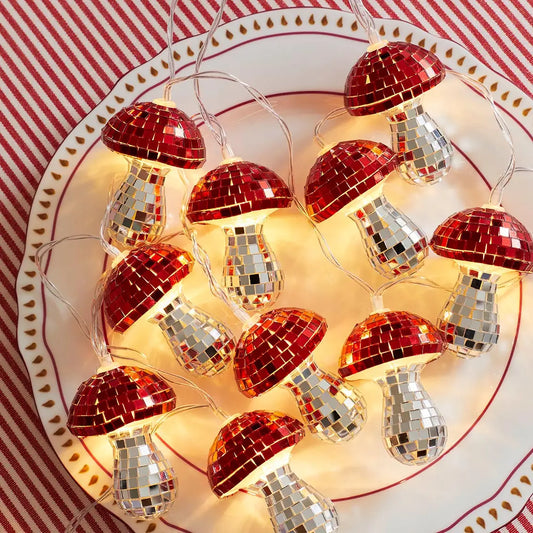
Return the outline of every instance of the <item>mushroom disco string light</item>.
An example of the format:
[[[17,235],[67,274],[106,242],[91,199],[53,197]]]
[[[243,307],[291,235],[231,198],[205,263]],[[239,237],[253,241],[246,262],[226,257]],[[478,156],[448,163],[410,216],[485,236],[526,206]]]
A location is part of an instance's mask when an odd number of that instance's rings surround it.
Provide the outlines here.
[[[460,270],[458,280],[452,293],[439,316],[437,326],[443,333],[449,349],[461,357],[468,358],[477,357],[488,351],[497,343],[499,336],[499,328],[497,306],[497,293],[498,281],[503,274],[511,272],[528,273],[533,272],[533,239],[525,226],[501,207],[493,205],[487,205],[480,208],[470,208],[452,215],[437,227],[430,243],[431,247],[436,254],[455,260]]]
[[[352,388],[333,375],[318,368],[312,357],[312,352],[324,337],[327,327],[326,321],[318,315],[310,311],[294,308],[281,308],[263,314],[243,332],[238,342],[234,360],[234,373],[240,392],[251,398],[258,396],[279,385],[286,387],[295,397],[307,429],[313,434],[327,441],[338,442],[350,440],[360,431],[366,419],[366,406],[362,397]]]
[[[284,181],[274,172],[263,166],[236,158],[222,163],[199,180],[192,190],[187,208],[187,218],[192,223],[206,223],[222,225],[226,239],[223,273],[223,284],[233,302],[247,310],[255,310],[274,303],[283,288],[283,274],[273,253],[268,246],[262,232],[264,219],[276,209],[289,207],[292,202],[292,195]]]
[[[447,425],[420,381],[420,373],[424,365],[438,358],[444,350],[444,343],[439,331],[428,321],[416,315],[402,311],[392,311],[384,309],[373,313],[365,320],[355,326],[344,344],[339,363],[339,374],[346,379],[370,379],[378,383],[382,389],[384,400],[382,434],[386,449],[392,456],[403,464],[412,465],[424,464],[435,459],[443,451],[447,437]]]
[[[153,519],[166,513],[176,499],[177,481],[170,465],[152,439],[154,423],[163,415],[172,411],[176,406],[176,395],[172,388],[161,378],[150,371],[130,366],[110,365],[99,369],[98,373],[81,384],[76,393],[69,410],[67,425],[72,434],[80,438],[96,435],[107,435],[113,449],[114,458],[113,477],[113,495],[119,507],[129,514],[139,519]]]
[[[116,192],[103,221],[105,232],[115,243],[125,248],[131,248],[156,241],[161,235],[164,229],[166,218],[166,205],[164,187],[164,181],[170,169],[175,168],[180,172],[201,167],[205,161],[205,147],[203,138],[194,122],[172,102],[159,99],[153,102],[141,102],[122,109],[109,120],[102,130],[101,138],[105,146],[125,156],[129,165],[128,174]]]
[[[272,524],[276,533],[333,533],[338,530],[338,516],[333,504],[312,487],[293,473],[289,465],[290,454],[294,446],[304,438],[304,430],[301,422],[280,412],[252,411],[232,418],[225,424],[216,437],[209,451],[207,471],[209,483],[213,492],[219,497],[227,497],[242,489],[250,488],[254,489],[265,498]]]
[[[390,204],[383,194],[384,181],[397,167],[397,156],[386,145],[372,141],[357,140],[340,142],[320,155],[310,170],[305,187],[305,201],[308,214],[316,222],[321,222],[341,212],[355,221],[363,239],[368,257],[375,270],[389,278],[416,271],[420,267],[428,252],[427,241],[423,231],[418,227],[404,214]]]
[[[103,290],[102,305],[107,324],[114,332],[123,333],[144,315],[158,324],[172,349],[178,363],[188,370],[200,375],[211,376],[222,372],[230,362],[234,347],[233,335],[226,326],[197,308],[182,295],[181,282],[190,273],[194,263],[192,256],[188,252],[169,244],[156,244],[131,251],[116,264],[107,277]]]
[[[358,60],[349,73],[345,84],[344,101],[345,108],[352,116],[361,116],[384,113],[390,124],[393,150],[398,153],[400,173],[409,182],[422,185],[437,183],[450,170],[453,151],[451,143],[429,115],[423,109],[421,102],[421,95],[441,82],[445,77],[446,69],[436,55],[414,44],[405,42],[389,42],[385,40],[370,45],[366,53]]]

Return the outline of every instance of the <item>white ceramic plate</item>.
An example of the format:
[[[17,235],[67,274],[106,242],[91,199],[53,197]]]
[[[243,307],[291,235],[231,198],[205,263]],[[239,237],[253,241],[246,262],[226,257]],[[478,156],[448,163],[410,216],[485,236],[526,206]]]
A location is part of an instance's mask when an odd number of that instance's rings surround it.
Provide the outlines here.
[[[428,468],[404,467],[389,457],[380,443],[381,397],[377,386],[368,382],[359,387],[370,407],[367,428],[349,444],[332,446],[308,437],[293,452],[292,466],[298,474],[335,501],[342,523],[341,532],[364,531],[425,533],[494,531],[517,514],[531,495],[533,426],[530,412],[533,363],[528,347],[533,340],[533,288],[529,281],[500,293],[501,340],[492,352],[476,361],[464,361],[447,354],[424,370],[423,381],[449,424],[448,450]],[[54,449],[77,482],[95,498],[110,485],[111,449],[105,438],[87,438],[83,444],[65,430],[66,412],[78,385],[95,372],[97,361],[66,308],[41,288],[32,257],[40,243],[79,233],[96,234],[112,181],[125,170],[125,160],[105,149],[98,139],[102,124],[123,105],[160,97],[167,74],[164,53],[126,75],[65,140],[46,170],[33,202],[25,256],[18,279],[20,348],[29,369],[40,415]],[[321,116],[341,104],[345,75],[365,49],[364,34],[352,26],[353,17],[339,11],[297,8],[254,15],[223,26],[216,34],[216,45],[209,50],[204,68],[230,71],[264,92],[289,124],[294,135],[297,190],[301,198],[306,175],[319,150],[312,142],[312,126]],[[428,188],[413,187],[394,176],[386,186],[386,195],[429,233],[452,212],[487,201],[489,183],[494,183],[505,166],[508,153],[486,102],[459,82],[448,80],[424,95],[425,106],[452,138],[457,148],[452,173],[439,185]],[[151,524],[123,518],[137,531],[213,531],[266,532],[272,530],[262,500],[242,493],[220,502],[210,492],[205,474],[207,451],[222,422],[208,410],[201,410],[173,417],[158,432],[162,447],[176,470],[180,486],[178,499],[168,516]],[[330,326],[326,338],[315,352],[319,365],[334,372],[341,346],[355,323],[365,319],[371,307],[367,295],[324,259],[309,227],[295,209],[277,211],[266,223],[266,234],[286,273],[286,289],[276,305],[310,308],[326,317]],[[202,81],[204,100],[211,111],[219,113],[237,154],[287,175],[286,147],[276,123],[235,84]],[[506,116],[513,135],[520,165],[532,167],[530,100],[509,82],[483,65],[457,44],[433,37],[406,23],[384,20],[380,31],[389,40],[411,40],[435,51],[449,67],[482,78]],[[104,255],[96,242],[86,241],[56,247],[47,266],[47,274],[83,315],[88,316],[93,287],[104,267]],[[297,417],[296,403],[286,391],[273,391],[252,402],[239,395],[230,370],[220,377],[196,381],[214,395],[225,410],[232,413],[261,408],[283,410]],[[383,281],[369,267],[354,225],[349,219],[327,221],[321,226],[335,253],[349,267],[375,286]],[[404,283],[385,294],[388,308],[409,310],[435,321],[447,293]],[[150,353],[150,363],[180,373],[156,325],[144,325],[113,341]],[[327,142],[361,137],[388,142],[388,127],[382,117],[356,119],[344,117],[324,130]],[[237,335],[241,328],[222,303],[211,297],[199,267],[184,285],[188,297],[231,325]],[[512,181],[503,204],[533,230],[533,213],[529,207],[531,177],[521,173]],[[215,270],[220,273],[223,239],[220,229],[199,227],[199,236],[211,256]],[[189,73],[202,40],[197,37],[176,44],[178,73]],[[453,262],[432,256],[423,273],[450,286],[456,278]],[[178,209],[183,193],[176,177],[167,179],[170,200],[168,233],[179,229]],[[173,98],[189,115],[197,112],[191,83],[174,88]],[[206,130],[209,170],[220,161],[220,152]],[[197,394],[179,386],[180,402],[202,402]]]

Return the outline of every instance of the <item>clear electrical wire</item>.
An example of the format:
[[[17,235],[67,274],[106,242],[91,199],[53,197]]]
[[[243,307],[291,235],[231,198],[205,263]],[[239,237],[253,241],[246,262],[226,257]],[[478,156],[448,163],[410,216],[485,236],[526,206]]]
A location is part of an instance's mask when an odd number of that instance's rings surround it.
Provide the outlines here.
[[[108,272],[104,273],[97,282],[94,295],[91,304],[91,321],[89,325],[78,311],[63,295],[57,287],[48,277],[44,271],[43,262],[54,247],[66,241],[93,240],[100,240],[98,236],[83,234],[65,237],[42,245],[37,249],[35,256],[36,268],[46,289],[65,306],[73,317],[81,331],[91,344],[99,360],[100,366],[105,366],[113,364],[114,357],[137,362],[160,374],[166,374],[172,377],[175,384],[187,386],[201,393],[215,412],[227,419],[228,415],[219,409],[214,399],[203,389],[187,378],[171,372],[156,368],[148,363],[146,355],[139,351],[131,348],[111,345],[107,344],[103,330],[101,308],[103,289]],[[129,358],[115,353],[120,350],[137,354],[140,358]]]
[[[211,131],[217,142],[221,147],[224,158],[233,157],[233,152],[228,142],[226,132],[216,117],[208,112],[201,101],[198,80],[195,79],[194,84],[195,92],[201,111],[200,115],[207,126]],[[173,49],[174,25],[174,16],[177,6],[178,0],[172,0],[170,6],[169,17],[167,27],[167,47],[168,57],[169,79],[172,80],[175,76],[176,71],[175,66]],[[205,55],[208,44],[220,23],[227,0],[222,0],[218,11],[214,19],[204,44],[199,51],[195,65],[195,73],[198,73],[200,65]],[[170,100],[170,93],[165,85],[164,92],[164,100]]]
[[[112,488],[108,488],[102,495],[84,508],[69,521],[65,528],[64,533],[75,533],[87,514],[94,509],[97,505],[101,503],[112,494]]]
[[[369,43],[374,44],[382,40],[376,28],[375,21],[368,10],[366,8],[361,0],[349,0],[349,4],[354,14],[359,25],[367,32]]]
[[[494,117],[503,136],[510,149],[510,156],[508,164],[503,174],[492,189],[489,198],[489,204],[494,205],[501,206],[504,190],[510,181],[515,170],[516,162],[514,143],[508,126],[496,105],[489,90],[480,82],[462,73],[447,69],[447,72],[466,84],[484,97],[491,105]]]

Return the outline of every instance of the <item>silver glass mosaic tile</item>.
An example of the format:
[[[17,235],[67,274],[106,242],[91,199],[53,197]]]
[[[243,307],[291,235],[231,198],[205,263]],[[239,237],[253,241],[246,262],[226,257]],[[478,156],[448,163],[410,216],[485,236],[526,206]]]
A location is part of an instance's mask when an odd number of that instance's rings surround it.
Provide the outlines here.
[[[366,421],[366,405],[362,396],[352,387],[333,375],[322,371],[312,360],[308,359],[289,375],[283,383],[295,396],[306,427],[312,434],[327,441],[338,442],[351,440],[360,430]]]
[[[223,283],[233,301],[246,310],[254,310],[273,303],[279,295],[283,288],[283,274],[273,253],[269,248],[262,234],[262,223],[243,226],[229,227],[224,228],[226,239],[226,254],[224,259],[223,278]]]
[[[428,253],[427,239],[423,231],[414,224],[407,216],[391,205],[384,196],[381,195],[367,203],[348,216],[355,221],[362,237],[369,260],[375,269],[385,277],[390,278],[407,273],[412,273],[419,269]]]
[[[392,148],[398,155],[400,164],[399,170],[403,177],[409,182],[421,185],[436,183],[449,172],[452,162],[453,148],[451,143],[435,122],[423,109],[419,101],[415,100],[411,104],[403,106],[401,112],[387,115],[391,130]]]
[[[153,242],[162,234],[165,225],[166,215],[164,188],[165,175],[169,170],[150,164],[144,164],[137,160],[133,159],[130,164],[128,175],[114,195],[109,211],[104,222],[108,235],[114,243],[127,248],[133,248]]]
[[[152,519],[162,515],[170,508],[176,498],[177,486],[177,481],[171,466],[152,440],[150,425],[128,430],[124,430],[108,435],[113,446],[114,452],[113,495],[118,505],[129,514],[139,519]]]
[[[179,364],[188,370],[200,375],[210,376],[220,373],[230,364],[235,345],[232,333],[224,324],[216,320],[198,308],[182,296],[178,296],[164,308],[162,314],[155,317],[167,340],[172,349]]]
[[[447,438],[447,427],[445,421],[420,381],[420,372],[424,365],[413,365],[393,370],[389,370],[383,379],[377,380],[382,389],[384,399],[382,428],[385,447],[392,456],[403,464],[417,465],[427,463],[438,457],[444,448]]]
[[[461,266],[458,281],[442,311],[437,322],[437,326],[442,332],[448,345],[448,349],[454,352],[459,356],[465,358],[471,358],[476,357],[488,351],[498,342],[499,334],[498,314],[496,297],[497,283],[500,276],[494,273],[484,273],[465,266]]]
[[[317,491],[302,480],[292,472],[289,466],[285,465],[274,470],[256,484],[264,496],[267,504],[271,522],[276,533],[332,533],[338,530],[339,522],[337,513],[331,501],[324,497]]]

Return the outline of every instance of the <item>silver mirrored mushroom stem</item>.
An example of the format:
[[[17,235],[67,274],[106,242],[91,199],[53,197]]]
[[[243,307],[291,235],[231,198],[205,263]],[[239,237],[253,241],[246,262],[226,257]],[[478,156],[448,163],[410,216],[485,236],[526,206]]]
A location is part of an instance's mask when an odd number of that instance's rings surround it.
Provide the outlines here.
[[[337,531],[339,524],[337,512],[331,501],[323,496],[312,487],[292,472],[288,463],[265,475],[257,482],[255,486],[265,498],[271,522],[276,533],[331,533]]]
[[[275,256],[269,247],[263,235],[263,221],[239,225],[223,226],[226,242],[223,272],[223,284],[232,300],[246,310],[255,310],[275,301],[283,289],[284,281],[283,273]]]
[[[398,155],[400,173],[408,182],[419,185],[428,185],[437,183],[449,172],[452,163],[453,147],[450,141],[436,123],[424,110],[419,99],[415,99],[405,103],[399,108],[386,114],[391,130],[392,148]]]
[[[460,271],[458,280],[449,298],[439,316],[437,326],[441,331],[447,343],[448,349],[456,353],[459,357],[468,358],[477,357],[490,350],[498,341],[500,327],[498,321],[498,312],[496,294],[499,279],[501,275],[499,272],[484,272],[472,265],[459,264]]]
[[[445,447],[447,436],[447,427],[444,419],[420,381],[420,373],[424,366],[422,363],[390,370],[385,373],[384,377],[376,380],[381,387],[383,395],[383,417],[382,434],[385,447],[390,454],[401,463],[412,465],[424,464],[438,457]]]
[[[141,427],[131,428],[125,428],[108,435],[113,448],[114,456],[113,479],[113,492],[115,500],[121,509],[140,519],[153,519],[162,515],[170,508],[176,497],[177,489],[177,481],[173,469],[152,440],[152,429],[149,424]]]
[[[179,292],[169,301],[164,302],[160,311],[151,318],[161,329],[176,358],[177,362],[187,370],[203,376],[213,376],[225,370],[229,365],[235,346],[232,332],[222,323],[216,320],[203,311],[197,308]]]
[[[166,220],[166,206],[164,188],[164,180],[170,168],[135,158],[127,158],[129,165],[127,177],[116,191],[102,223],[109,237],[116,243],[126,248],[133,248],[153,242],[163,233]]]
[[[337,377],[320,369],[310,357],[286,377],[282,384],[293,393],[306,427],[311,433],[324,440],[332,442],[344,442],[350,440],[359,433],[366,421],[366,403],[360,393]]]
[[[400,275],[417,271],[422,265],[428,253],[428,242],[425,234],[410,218],[392,205],[381,192],[382,187],[378,186],[375,191],[369,191],[356,201],[356,210],[351,209],[347,216],[356,223],[363,240],[368,258],[376,271],[390,279]]]

